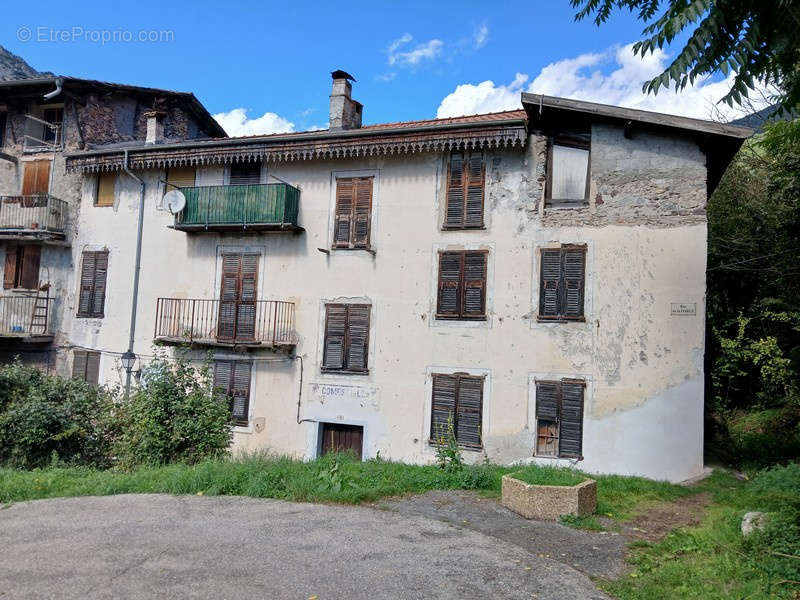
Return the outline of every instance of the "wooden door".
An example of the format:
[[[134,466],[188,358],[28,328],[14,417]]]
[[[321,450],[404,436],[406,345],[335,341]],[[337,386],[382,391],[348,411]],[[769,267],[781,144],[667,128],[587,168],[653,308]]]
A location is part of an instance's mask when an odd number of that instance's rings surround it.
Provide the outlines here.
[[[351,449],[360,460],[362,456],[363,432],[363,426],[348,425],[331,423],[322,423],[322,435],[321,456],[333,452],[345,452]]]
[[[25,165],[23,177],[22,196],[45,195],[49,193],[50,171],[51,161],[47,160],[37,160],[24,163]]]
[[[222,271],[219,304],[217,337],[223,340],[252,341],[256,338],[255,324],[256,320],[258,254],[222,254]]]

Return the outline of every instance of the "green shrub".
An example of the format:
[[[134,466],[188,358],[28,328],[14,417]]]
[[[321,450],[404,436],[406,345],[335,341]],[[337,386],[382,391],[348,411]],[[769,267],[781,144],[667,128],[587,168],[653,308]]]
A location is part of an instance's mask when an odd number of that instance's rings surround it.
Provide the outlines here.
[[[12,364],[0,366],[0,464],[17,468],[34,468],[57,462],[75,466],[105,467],[108,463],[109,433],[106,423],[112,396],[106,389],[90,385],[82,381],[47,375],[37,369],[16,361]]]
[[[223,395],[214,391],[208,363],[196,368],[182,356],[173,363],[160,354],[153,361],[143,368],[140,383],[129,398],[121,400],[116,407],[114,418],[116,438],[113,450],[118,466],[126,469],[139,465],[159,465],[174,462],[193,463],[225,453],[231,441],[230,410],[228,399]]]

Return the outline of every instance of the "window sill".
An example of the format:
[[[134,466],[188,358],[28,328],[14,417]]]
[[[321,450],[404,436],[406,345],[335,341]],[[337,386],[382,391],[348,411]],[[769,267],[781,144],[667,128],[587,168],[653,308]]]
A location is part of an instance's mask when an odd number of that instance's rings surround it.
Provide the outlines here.
[[[104,314],[86,314],[78,313],[77,315],[76,313],[76,318],[98,319],[100,319],[104,318]]]
[[[336,252],[353,252],[360,251],[367,252],[375,256],[376,254],[376,249],[372,247],[331,247],[331,251]]]
[[[544,209],[567,209],[586,208],[590,205],[588,199],[574,200],[555,200],[546,199]]]
[[[483,231],[488,230],[484,223],[483,225],[477,226],[451,226],[443,225],[441,229],[443,231],[462,231],[466,230],[479,231]]]
[[[585,323],[587,318],[583,317],[555,317],[537,316],[536,321],[542,323]]]
[[[533,458],[539,459],[562,460],[576,460],[580,461],[584,460],[584,456],[563,456],[543,455],[533,454]]]
[[[477,316],[457,316],[437,314],[435,316],[435,320],[450,321],[465,321],[476,322],[487,321],[487,315]]]
[[[481,452],[483,449],[482,445],[458,444],[459,449],[466,451],[475,452]],[[428,440],[429,447],[433,448],[437,448],[441,445],[433,441]]]
[[[365,376],[369,375],[369,370],[361,371],[355,371],[339,369],[335,369],[321,368],[321,373],[325,374],[342,375],[348,375]]]

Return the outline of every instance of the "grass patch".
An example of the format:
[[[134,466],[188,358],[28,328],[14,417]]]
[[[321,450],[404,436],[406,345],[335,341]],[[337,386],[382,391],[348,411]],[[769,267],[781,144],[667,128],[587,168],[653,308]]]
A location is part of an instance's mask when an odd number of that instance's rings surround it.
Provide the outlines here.
[[[583,474],[570,468],[562,467],[550,467],[528,466],[520,470],[510,473],[512,477],[529,484],[536,485],[563,486],[572,486],[577,485],[585,481],[587,477]]]

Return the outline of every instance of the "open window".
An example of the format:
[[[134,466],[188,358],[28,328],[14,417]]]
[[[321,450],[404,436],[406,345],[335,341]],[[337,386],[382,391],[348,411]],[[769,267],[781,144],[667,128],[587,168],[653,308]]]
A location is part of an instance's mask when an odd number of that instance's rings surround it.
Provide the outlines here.
[[[582,459],[583,416],[585,381],[578,379],[536,380],[536,404],[537,438],[535,452],[536,456],[545,457]]]
[[[546,194],[546,206],[582,206],[588,203],[589,190],[591,130],[588,125],[571,130],[563,130],[553,135],[549,141],[548,150]]]
[[[17,288],[33,290],[39,288],[39,277],[41,245],[21,245],[10,244],[6,246],[3,289],[13,289]]]

